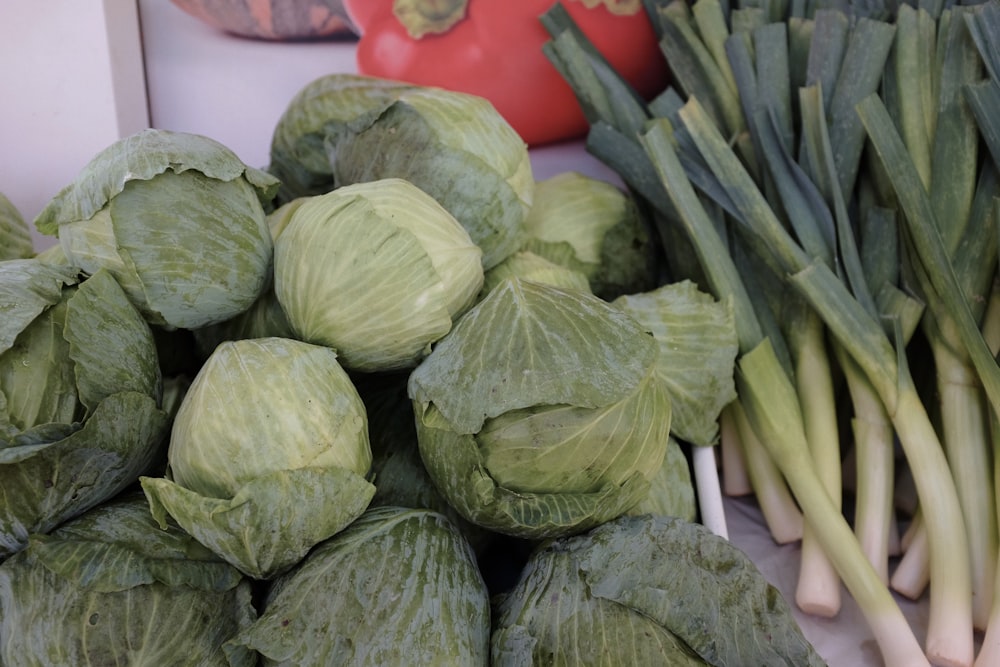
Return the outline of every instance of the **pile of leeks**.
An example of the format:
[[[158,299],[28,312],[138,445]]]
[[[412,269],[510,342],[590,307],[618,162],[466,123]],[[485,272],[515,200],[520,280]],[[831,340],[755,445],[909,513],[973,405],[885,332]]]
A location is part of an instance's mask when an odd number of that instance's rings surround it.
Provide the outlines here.
[[[791,0],[644,0],[674,81],[652,101],[639,98],[578,31],[558,5],[541,18],[551,37],[545,52],[575,92],[591,123],[586,149],[617,172],[654,215],[673,278],[690,278],[734,306],[739,339],[738,399],[723,412],[720,447],[722,491],[733,494],[753,492],[776,542],[802,541],[797,603],[807,613],[836,616],[842,583],[863,612],[888,666],[1000,664],[1000,579],[998,535],[1000,412],[1000,293],[997,270],[1000,201],[1000,1],[970,3]],[[930,614],[921,644],[892,593],[914,598],[927,595]],[[699,488],[703,520],[715,531],[726,534],[716,499]],[[695,451],[696,475],[706,453]]]

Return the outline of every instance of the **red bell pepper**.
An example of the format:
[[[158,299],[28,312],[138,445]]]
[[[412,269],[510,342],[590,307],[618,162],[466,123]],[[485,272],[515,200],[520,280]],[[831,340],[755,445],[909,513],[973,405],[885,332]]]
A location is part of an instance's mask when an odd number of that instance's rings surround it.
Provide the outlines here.
[[[465,92],[487,98],[530,146],[582,137],[589,126],[571,89],[541,50],[550,37],[538,18],[557,0],[519,0],[510,3],[497,0],[345,0],[344,7],[360,35],[357,47],[357,69],[360,74]],[[561,0],[572,18],[614,68],[646,98],[665,89],[669,72],[641,0]]]

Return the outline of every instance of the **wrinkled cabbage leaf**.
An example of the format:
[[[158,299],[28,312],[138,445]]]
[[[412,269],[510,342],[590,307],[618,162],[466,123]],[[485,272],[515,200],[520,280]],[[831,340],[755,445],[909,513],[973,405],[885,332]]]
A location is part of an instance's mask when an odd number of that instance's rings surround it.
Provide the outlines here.
[[[431,355],[414,370],[409,379],[409,396],[422,407],[432,403],[458,434],[479,433],[485,420],[515,409],[541,404],[564,404],[582,407],[601,407],[617,402],[632,392],[653,365],[658,354],[657,342],[630,316],[593,295],[518,279],[507,279],[459,319],[452,331],[437,344]]]
[[[334,665],[461,665],[471,667],[488,665],[490,618],[488,593],[471,549],[457,528],[444,516],[428,510],[391,507],[372,508],[342,532],[317,546],[296,569],[276,579],[268,592],[260,619],[229,643],[259,651],[266,666],[304,667]]]
[[[215,557],[173,524],[164,531],[155,523],[141,494],[133,492],[93,509],[47,535],[32,535],[26,548],[0,565],[0,660],[1,664],[42,666],[132,664],[178,664],[211,667],[252,667],[258,660],[252,651],[224,653],[221,645],[256,618],[249,584],[238,571]]]
[[[567,664],[708,664],[717,667],[743,667],[747,665],[818,667],[825,664],[800,630],[787,603],[741,550],[701,525],[673,517],[646,515],[614,519],[582,535],[547,542],[531,557],[517,585],[497,601],[492,646],[494,665]]]
[[[4,194],[0,192],[0,261],[6,260],[30,258],[35,254],[33,242],[29,229],[26,222],[18,209]]]
[[[255,579],[267,579],[289,569],[301,560],[313,545],[343,529],[366,509],[374,493],[374,486],[362,476],[350,470],[334,467],[277,470],[249,481],[231,498],[214,498],[200,495],[166,478],[142,477],[140,481],[154,517],[164,526],[171,519],[224,560]]]
[[[738,346],[733,310],[730,303],[717,301],[712,295],[700,291],[695,283],[686,280],[665,285],[648,292],[622,296],[612,302],[635,319],[654,336],[660,348],[656,371],[668,388],[673,410],[672,433],[682,440],[700,446],[709,446],[717,443],[719,435],[719,416],[725,406],[736,398],[734,372]]]

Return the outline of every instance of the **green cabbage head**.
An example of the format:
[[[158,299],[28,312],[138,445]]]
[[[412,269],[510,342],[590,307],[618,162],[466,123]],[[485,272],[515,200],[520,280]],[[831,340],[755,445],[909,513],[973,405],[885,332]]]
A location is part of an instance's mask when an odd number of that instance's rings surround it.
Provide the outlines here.
[[[222,342],[199,371],[185,395],[175,417],[168,452],[169,472],[165,478],[143,477],[141,481],[154,515],[164,525],[169,517],[224,559],[254,578],[267,578],[296,564],[312,546],[344,528],[366,509],[375,489],[365,478],[372,463],[365,409],[354,386],[331,349],[291,339],[274,337]]]
[[[427,194],[406,180],[393,178],[347,186],[305,200],[291,214],[275,243],[274,291],[297,338],[334,348],[346,368],[368,372],[412,368],[427,354],[431,345],[450,330],[454,319],[471,306],[483,283],[482,252],[455,218]]]
[[[211,139],[195,134],[148,129],[117,141],[98,153],[69,185],[58,193],[34,221],[40,233],[57,236],[68,261],[90,275],[103,267],[115,277],[134,304],[152,324],[172,328],[192,329],[231,318],[249,307],[263,290],[273,254],[272,240],[266,224],[264,207],[273,197],[279,183],[270,175],[245,165],[231,150]]]
[[[446,499],[469,521],[500,533],[527,538],[544,538],[579,532],[622,514],[644,497],[665,456],[671,421],[671,404],[663,382],[656,374],[657,342],[627,314],[589,293],[511,278],[498,286],[460,319],[453,330],[411,374],[407,388],[415,409],[420,454],[430,475]]]

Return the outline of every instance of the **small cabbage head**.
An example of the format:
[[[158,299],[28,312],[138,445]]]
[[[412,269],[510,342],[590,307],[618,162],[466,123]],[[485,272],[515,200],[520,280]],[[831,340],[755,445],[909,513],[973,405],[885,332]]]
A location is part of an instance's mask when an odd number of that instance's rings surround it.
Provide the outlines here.
[[[609,182],[574,171],[566,171],[536,183],[532,205],[525,221],[525,249],[559,264],[581,272],[586,276],[594,293],[608,301],[625,294],[640,292],[654,288],[659,282],[659,266],[658,237],[649,220],[641,211],[632,196]]]
[[[154,515],[164,526],[169,517],[221,557],[252,577],[265,579],[296,564],[312,546],[344,528],[366,509],[375,489],[365,478],[371,465],[366,412],[355,387],[331,349],[294,340],[275,337],[222,342],[209,357],[188,388],[175,417],[168,452],[169,475],[140,479]]]
[[[671,404],[662,381],[656,376],[657,343],[633,318],[591,294],[512,278],[498,286],[464,316],[409,377],[408,392],[414,403],[420,453],[432,480],[449,502],[469,521],[506,535],[538,539],[580,532],[624,513],[647,493],[651,478],[663,463],[671,421]]]
[[[231,150],[213,140],[194,134],[148,129],[119,140],[97,154],[71,183],[56,195],[34,221],[43,234],[56,235],[69,262],[90,275],[103,267],[111,273],[150,323],[163,327],[192,329],[231,318],[249,307],[263,290],[274,249],[265,219],[265,205],[269,205],[279,183],[270,175],[245,165]]]
[[[256,620],[249,581],[233,567],[220,560],[173,523],[162,530],[153,519],[141,493],[130,493],[97,507],[46,535],[32,535],[26,548],[0,565],[0,663],[7,665],[31,665],[47,667],[131,664],[158,665],[197,665],[205,667],[254,667],[258,658],[252,651],[223,648],[224,643]]]
[[[532,202],[535,185],[527,145],[488,100],[477,96],[430,87],[416,87],[403,92],[379,114],[353,126],[351,131],[328,142],[335,181],[339,186],[388,178],[401,178],[409,181],[433,197],[465,227],[473,241],[482,248],[483,269],[489,269],[517,250],[523,241],[524,221]]]
[[[35,253],[29,228],[20,212],[16,207],[4,194],[0,193],[0,261],[12,259],[23,259],[32,257]]]
[[[597,664],[743,667],[750,665],[820,667],[826,664],[803,635],[788,604],[742,551],[701,525],[677,518],[648,515],[618,517],[583,534],[552,540],[539,547],[522,570],[520,581],[497,600],[491,644],[492,666],[501,667],[542,664]]]
[[[61,523],[114,496],[162,460],[169,416],[160,408],[163,388],[156,345],[150,326],[132,304],[114,278],[104,269],[83,280],[75,269],[31,259],[0,261],[0,410],[0,486],[4,496],[0,506],[0,560],[24,547],[30,534],[47,532]]]
[[[293,212],[275,244],[274,290],[297,339],[334,348],[345,367],[366,372],[412,368],[429,352],[430,346],[450,330],[454,319],[472,305],[484,281],[480,248],[473,243],[465,229],[434,199],[410,183],[398,178],[346,186],[308,199]]]
[[[275,579],[264,601],[260,619],[230,642],[259,652],[264,666],[300,667],[388,665],[438,665],[487,666],[489,658],[490,610],[487,589],[478,569],[473,553],[461,534],[445,516],[428,510],[380,506],[369,510],[339,534],[316,546],[296,569]]]

